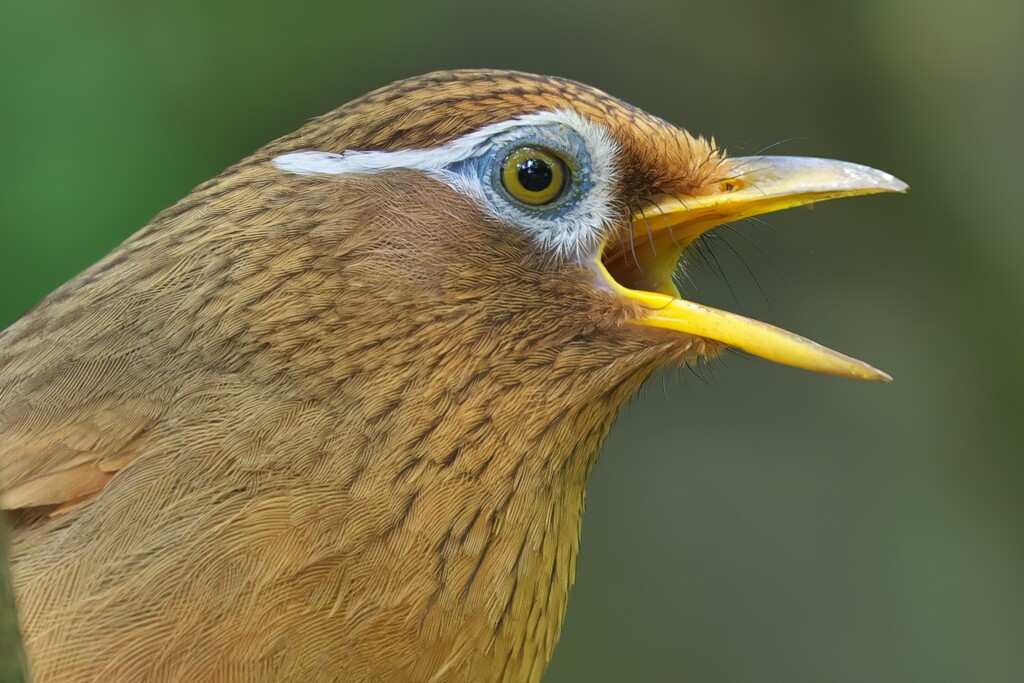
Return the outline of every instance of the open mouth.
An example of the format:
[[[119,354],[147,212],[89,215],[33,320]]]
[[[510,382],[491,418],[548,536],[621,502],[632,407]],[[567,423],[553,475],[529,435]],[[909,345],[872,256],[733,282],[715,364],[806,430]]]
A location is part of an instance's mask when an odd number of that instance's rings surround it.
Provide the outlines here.
[[[909,186],[889,174],[862,165],[817,158],[762,156],[729,159],[729,178],[720,182],[714,192],[694,197],[659,196],[652,205],[632,217],[630,236],[603,244],[594,266],[607,285],[620,295],[640,303],[649,312],[635,324],[669,329],[714,340],[776,362],[824,373],[860,379],[890,381],[891,377],[867,364],[772,325],[682,299],[671,277],[685,249],[699,236],[713,227],[743,218],[829,199],[886,192],[906,192]]]

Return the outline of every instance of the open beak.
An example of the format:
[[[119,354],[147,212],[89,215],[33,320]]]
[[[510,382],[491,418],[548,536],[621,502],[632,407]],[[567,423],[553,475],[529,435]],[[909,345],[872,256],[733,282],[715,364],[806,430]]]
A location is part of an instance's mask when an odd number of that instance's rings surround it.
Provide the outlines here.
[[[641,304],[649,312],[635,323],[673,330],[721,342],[773,361],[818,372],[860,379],[890,381],[892,377],[869,365],[772,325],[682,299],[671,277],[683,252],[699,235],[716,226],[739,219],[829,199],[886,192],[906,192],[909,186],[891,175],[859,164],[816,158],[769,156],[729,158],[727,176],[711,193],[693,197],[659,196],[632,217],[632,233],[623,240],[603,245],[595,266],[614,291]]]

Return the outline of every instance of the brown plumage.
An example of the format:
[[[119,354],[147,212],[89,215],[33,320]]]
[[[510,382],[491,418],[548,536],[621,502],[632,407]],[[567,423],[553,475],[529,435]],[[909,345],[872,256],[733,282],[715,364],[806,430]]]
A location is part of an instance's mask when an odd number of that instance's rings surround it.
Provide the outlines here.
[[[635,323],[647,313],[641,304],[595,284],[593,269],[545,250],[528,232],[489,216],[475,200],[413,168],[333,175],[296,175],[275,169],[274,158],[298,150],[402,150],[435,148],[482,126],[564,107],[607,127],[618,144],[614,244],[628,244],[630,216],[657,193],[699,197],[728,175],[713,146],[600,92],[569,81],[509,72],[469,71],[439,73],[396,83],[352,102],[269,145],[196,189],[0,335],[0,500],[14,526],[14,575],[28,648],[37,681],[538,681],[552,653],[574,575],[587,476],[617,410],[656,368],[716,353],[722,344],[699,336]]]

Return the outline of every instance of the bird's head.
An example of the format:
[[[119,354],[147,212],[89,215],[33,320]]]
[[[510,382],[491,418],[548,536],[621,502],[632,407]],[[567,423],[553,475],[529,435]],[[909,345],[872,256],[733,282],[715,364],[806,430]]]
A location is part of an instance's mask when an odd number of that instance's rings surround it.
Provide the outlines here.
[[[574,412],[594,409],[580,424],[608,424],[616,408],[658,367],[712,357],[728,345],[785,364],[848,377],[888,379],[878,370],[776,327],[682,299],[672,279],[688,248],[702,233],[727,221],[830,198],[907,189],[889,174],[846,162],[794,157],[729,157],[711,143],[588,86],[565,80],[514,72],[477,70],[442,72],[400,81],[363,96],[269,144],[192,192],[64,290],[76,306],[110,306],[162,345],[190,373],[197,365],[235,373],[248,372],[266,383],[301,382],[305,393],[329,398],[338,391],[367,409],[366,420],[415,398],[427,425],[471,395],[488,396],[487,415],[520,415],[524,403],[543,407],[536,432]]]
[[[776,327],[682,299],[672,279],[682,256],[698,236],[715,226],[745,217],[832,198],[904,190],[907,186],[889,174],[851,163],[802,157],[729,157],[715,145],[595,89],[571,81],[514,72],[480,70],[441,72],[394,83],[348,104],[265,148],[253,159],[272,165],[290,189],[280,194],[281,201],[305,206],[320,225],[359,223],[357,239],[366,257],[358,272],[366,279],[366,295],[401,315],[409,303],[477,306],[488,313],[463,322],[542,326],[561,319],[576,339],[670,347],[676,352],[661,354],[669,361],[711,355],[730,345],[775,361],[822,372],[866,379],[887,379],[876,369]]]

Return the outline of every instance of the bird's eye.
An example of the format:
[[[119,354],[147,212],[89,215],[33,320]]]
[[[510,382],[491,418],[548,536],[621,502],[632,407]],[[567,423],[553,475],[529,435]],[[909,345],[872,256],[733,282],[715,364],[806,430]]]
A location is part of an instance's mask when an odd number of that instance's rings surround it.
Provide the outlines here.
[[[501,181],[506,191],[515,199],[525,204],[536,206],[550,204],[562,196],[567,186],[571,174],[564,160],[551,151],[538,147],[525,146],[515,149],[504,159],[501,170]]]

